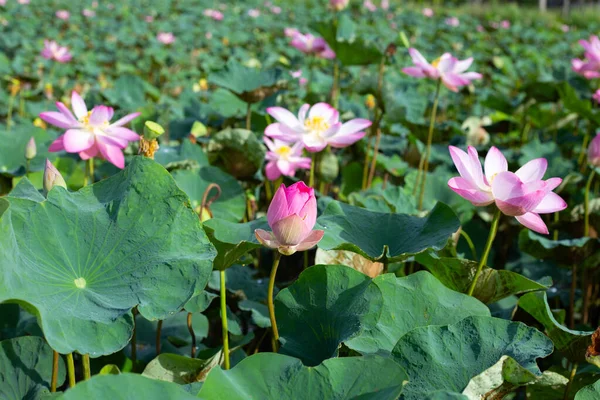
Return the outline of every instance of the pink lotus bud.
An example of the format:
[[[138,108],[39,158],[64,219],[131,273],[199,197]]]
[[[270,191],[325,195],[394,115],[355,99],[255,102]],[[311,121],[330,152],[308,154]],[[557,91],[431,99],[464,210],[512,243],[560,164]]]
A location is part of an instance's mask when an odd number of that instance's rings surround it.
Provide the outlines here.
[[[600,134],[597,134],[594,138],[590,143],[588,149],[588,163],[593,166],[598,167],[600,167]]]
[[[255,234],[259,242],[270,248],[277,249],[281,254],[290,255],[298,251],[308,250],[317,244],[323,238],[324,230],[312,230],[316,222],[317,210],[317,204],[313,189],[308,187],[301,181],[288,187],[282,184],[275,194],[267,212],[267,219],[272,232],[268,232],[261,229],[256,229]]]
[[[58,186],[62,187],[66,189],[67,187],[66,183],[64,179],[56,167],[47,159],[44,172],[43,185],[44,190],[46,194],[50,191],[53,187]]]
[[[25,151],[25,158],[28,160],[32,160],[37,154],[37,150],[35,141],[33,137],[32,137],[27,144]]]

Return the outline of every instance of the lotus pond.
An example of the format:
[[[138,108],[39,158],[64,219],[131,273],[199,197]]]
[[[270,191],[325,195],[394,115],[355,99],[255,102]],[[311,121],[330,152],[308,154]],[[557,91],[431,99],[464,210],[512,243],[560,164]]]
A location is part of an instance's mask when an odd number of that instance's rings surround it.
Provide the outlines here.
[[[564,19],[511,6],[486,9],[457,8],[374,0],[271,1],[125,0],[119,1],[1,0],[0,9],[0,399],[381,399],[578,399],[600,399],[600,181],[600,38],[600,20],[591,12],[584,18]]]

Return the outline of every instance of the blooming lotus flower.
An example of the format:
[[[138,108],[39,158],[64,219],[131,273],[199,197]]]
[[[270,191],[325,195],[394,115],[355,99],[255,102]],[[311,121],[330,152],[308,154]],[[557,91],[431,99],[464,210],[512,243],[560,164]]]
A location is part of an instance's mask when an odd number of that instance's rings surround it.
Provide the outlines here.
[[[364,7],[371,12],[373,12],[377,10],[377,8],[375,4],[370,0],[365,0],[363,4]]]
[[[46,59],[52,59],[60,63],[65,63],[71,60],[72,56],[67,47],[61,46],[55,41],[44,40],[44,47],[41,53],[42,57]]]
[[[65,10],[57,10],[55,14],[55,16],[59,19],[64,20],[68,20],[70,16],[70,15],[69,11]]]
[[[211,9],[206,9],[205,11],[204,9],[203,15],[207,16],[217,21],[222,21],[224,17],[223,13],[219,11]]]
[[[421,54],[418,50],[410,47],[409,53],[415,66],[403,68],[402,71],[408,75],[419,78],[441,79],[443,84],[450,90],[457,92],[459,87],[465,86],[470,84],[472,80],[481,79],[482,75],[476,72],[465,72],[471,65],[473,61],[472,57],[461,61],[452,56],[450,53],[444,53],[441,57],[430,64]]]
[[[588,149],[588,163],[593,166],[600,167],[600,130],[590,143]]]
[[[450,17],[445,19],[445,23],[450,26],[455,27],[459,26],[460,24],[460,20],[456,17]]]
[[[353,119],[342,124],[339,120],[339,112],[333,107],[326,103],[318,103],[312,106],[304,104],[300,109],[297,117],[287,110],[281,107],[273,107],[267,108],[267,112],[279,122],[271,124],[265,129],[265,135],[274,139],[278,139],[289,143],[302,142],[309,152],[318,152],[322,150],[328,145],[338,148],[347,147],[359,140],[367,133],[363,131],[371,125],[371,121],[364,119]]]
[[[307,157],[302,157],[303,144],[300,142],[291,145],[285,142],[275,139],[272,142],[269,138],[265,137],[263,139],[269,150],[266,155],[267,164],[265,170],[267,179],[272,181],[278,179],[281,175],[290,176],[294,176],[298,168],[307,169],[311,167],[311,159]]]
[[[284,35],[287,37],[293,38],[295,35],[300,33],[297,29],[288,27],[286,28],[284,28]]]
[[[315,36],[311,34],[303,34],[297,31],[291,32],[292,36],[291,45],[306,54],[311,54],[321,58],[331,59],[335,58],[335,54],[323,38]]]
[[[349,2],[349,0],[330,0],[330,4],[331,8],[337,11],[340,11],[344,9],[348,6]]]
[[[500,26],[504,29],[508,29],[512,26],[511,25],[510,21],[506,20],[502,20],[500,24]]]
[[[173,33],[169,32],[159,32],[157,35],[157,40],[162,43],[168,45],[172,44],[175,40],[175,37]]]
[[[547,160],[543,158],[531,160],[514,173],[508,171],[508,164],[505,158],[497,148],[492,147],[486,156],[484,164],[484,174],[476,149],[469,146],[467,153],[451,145],[448,150],[461,177],[450,178],[447,185],[455,192],[476,206],[484,206],[494,203],[504,214],[516,217],[517,221],[528,228],[542,234],[548,234],[548,229],[538,214],[551,213],[565,209],[567,204],[561,197],[552,192],[561,182],[561,178],[551,178],[545,181],[542,178],[547,168]]]
[[[324,230],[313,230],[317,215],[317,204],[313,189],[307,186],[301,181],[288,187],[282,184],[275,194],[267,212],[267,220],[272,232],[258,229],[254,232],[260,243],[270,248],[277,249],[281,254],[290,255],[298,251],[308,250],[317,244],[323,238]]]
[[[434,15],[434,11],[430,8],[425,8],[422,10],[422,14],[426,17],[430,18]]]
[[[139,140],[139,135],[123,126],[138,116],[139,112],[129,114],[110,125],[110,121],[114,113],[113,108],[102,105],[94,107],[89,113],[84,101],[77,92],[73,91],[71,100],[73,113],[61,102],[56,103],[59,112],[42,112],[39,117],[49,123],[60,128],[66,129],[66,132],[53,142],[49,148],[49,152],[65,151],[69,153],[78,153],[81,158],[85,160],[99,155],[119,168],[124,168],[124,157],[121,149],[127,148],[128,142]]]
[[[600,78],[600,39],[596,36],[591,36],[589,42],[585,40],[580,40],[579,42],[582,47],[584,47],[585,53],[585,60],[577,59],[572,59],[572,70],[588,79]]]

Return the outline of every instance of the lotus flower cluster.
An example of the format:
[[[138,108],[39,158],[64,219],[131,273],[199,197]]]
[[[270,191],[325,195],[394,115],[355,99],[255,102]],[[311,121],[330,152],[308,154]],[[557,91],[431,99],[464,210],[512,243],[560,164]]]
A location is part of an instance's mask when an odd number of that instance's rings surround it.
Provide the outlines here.
[[[259,229],[255,231],[256,237],[261,244],[270,248],[277,249],[281,254],[290,255],[298,251],[308,250],[317,244],[323,238],[324,230],[313,230],[317,215],[317,205],[313,187],[309,188],[302,181],[287,187],[282,184],[275,194],[267,212],[267,220],[272,232]]]
[[[519,223],[536,232],[548,235],[548,229],[539,214],[553,213],[564,209],[568,206],[565,201],[552,191],[562,182],[561,178],[551,178],[547,180],[541,180],[547,169],[547,160],[543,158],[531,160],[514,173],[509,171],[507,161],[503,154],[495,147],[491,148],[486,156],[483,169],[476,149],[469,146],[467,153],[453,146],[449,146],[450,155],[461,177],[451,178],[448,182],[449,187],[455,192],[476,206],[484,206],[494,203],[504,214],[515,217]]]
[[[302,52],[308,55],[314,55],[321,58],[330,59],[335,58],[335,54],[323,38],[317,37],[309,33],[303,34],[295,29],[293,30],[286,31],[286,36],[288,35],[292,38],[291,45]]]
[[[73,113],[61,102],[56,103],[59,112],[42,112],[39,117],[50,124],[66,130],[66,132],[53,142],[49,148],[49,152],[65,151],[69,153],[78,153],[83,160],[98,156],[107,160],[119,168],[124,168],[124,157],[121,149],[126,148],[129,142],[139,140],[139,135],[123,126],[138,116],[140,113],[129,114],[113,123],[109,123],[114,113],[113,108],[102,105],[96,106],[89,112],[84,101],[77,92],[73,91],[71,99]]]
[[[572,67],[574,71],[587,79],[600,78],[600,39],[596,36],[591,36],[589,42],[585,40],[578,41],[585,51],[585,59],[572,59]]]
[[[441,79],[442,83],[449,89],[456,92],[459,87],[468,85],[474,80],[482,78],[482,75],[476,72],[465,72],[471,65],[473,61],[473,57],[460,61],[449,53],[446,53],[436,60],[430,63],[424,58],[418,50],[410,47],[409,53],[415,66],[403,68],[402,71],[408,75],[418,78],[427,78],[436,80]]]
[[[41,52],[42,57],[46,59],[52,59],[60,63],[66,63],[72,59],[72,55],[67,47],[61,46],[55,41],[44,40],[44,47]]]

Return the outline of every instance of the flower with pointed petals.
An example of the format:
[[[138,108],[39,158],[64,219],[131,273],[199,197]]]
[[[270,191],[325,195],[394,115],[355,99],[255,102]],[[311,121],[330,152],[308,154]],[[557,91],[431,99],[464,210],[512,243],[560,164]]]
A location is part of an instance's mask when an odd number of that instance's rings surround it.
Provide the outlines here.
[[[593,166],[600,167],[600,130],[595,137],[591,141],[588,147],[588,163]]]
[[[127,115],[111,124],[110,121],[114,113],[113,108],[102,105],[96,106],[89,113],[84,101],[77,92],[73,91],[71,100],[73,113],[61,102],[56,103],[59,112],[42,112],[39,117],[49,123],[60,128],[66,129],[66,132],[53,142],[49,148],[49,152],[65,151],[69,153],[78,153],[84,161],[92,157],[100,156],[120,168],[124,168],[124,157],[121,149],[126,148],[129,142],[139,140],[139,135],[123,126],[138,116],[139,112]]]
[[[301,181],[288,187],[282,184],[275,194],[267,212],[267,220],[272,232],[268,232],[261,229],[256,229],[255,234],[259,242],[269,248],[277,249],[281,254],[290,255],[298,251],[308,250],[316,245],[323,238],[324,230],[313,230],[317,215],[317,206],[314,189],[307,186]]]
[[[514,173],[508,170],[508,164],[505,158],[497,148],[492,147],[486,156],[484,164],[485,174],[482,168],[476,149],[469,146],[467,153],[451,145],[448,150],[461,177],[451,178],[448,182],[449,187],[455,192],[476,206],[484,206],[494,203],[504,214],[516,217],[517,221],[528,228],[542,234],[548,234],[548,229],[538,214],[551,213],[565,209],[567,204],[561,197],[552,192],[561,182],[561,178],[551,178],[545,181],[542,178],[547,168],[547,160],[543,158],[531,160]]]
[[[306,169],[310,168],[311,164],[311,159],[307,157],[302,157],[303,144],[300,141],[292,145],[277,139],[271,140],[265,136],[263,139],[269,150],[266,155],[267,164],[265,170],[267,179],[272,181],[278,179],[281,175],[290,176],[294,176],[297,169],[301,168]]]
[[[60,63],[65,63],[71,60],[72,56],[67,47],[61,46],[55,41],[44,40],[44,47],[41,53],[42,57],[46,59],[52,59]]]
[[[450,90],[457,92],[459,87],[465,86],[470,84],[472,80],[481,79],[482,75],[476,72],[465,72],[471,65],[473,61],[472,57],[461,61],[454,57],[449,53],[444,53],[441,57],[430,64],[421,54],[418,50],[411,48],[409,50],[414,66],[401,69],[406,74],[418,78],[441,79],[443,84]]]
[[[318,152],[322,150],[328,145],[338,148],[347,147],[359,140],[367,133],[363,130],[371,126],[371,121],[364,119],[353,119],[342,124],[339,120],[339,112],[333,107],[326,103],[318,103],[312,106],[304,104],[300,109],[297,117],[289,111],[281,107],[269,107],[266,111],[278,122],[268,125],[264,134],[274,139],[278,139],[289,143],[302,142],[309,152]]]
[[[591,36],[589,42],[585,40],[578,41],[585,51],[585,59],[572,59],[572,68],[574,72],[585,77],[587,79],[600,78],[600,39],[596,36]]]
[[[290,44],[297,49],[306,54],[314,55],[318,57],[329,59],[335,58],[335,54],[323,38],[315,36],[309,33],[303,34],[297,31],[290,32],[292,40],[291,40]]]

